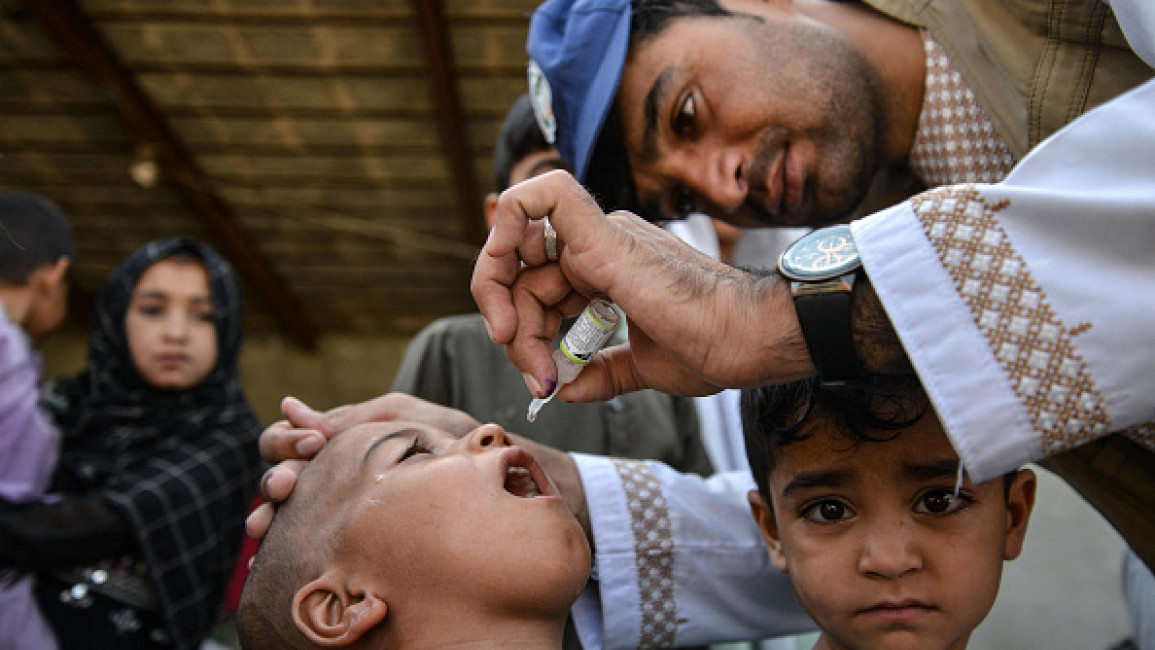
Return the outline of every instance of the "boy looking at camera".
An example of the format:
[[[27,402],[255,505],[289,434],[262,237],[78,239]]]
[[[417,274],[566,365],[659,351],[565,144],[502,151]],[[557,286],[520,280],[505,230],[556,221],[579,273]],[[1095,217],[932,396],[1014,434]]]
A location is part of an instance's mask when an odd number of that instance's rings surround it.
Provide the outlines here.
[[[469,643],[471,647],[559,649],[567,613],[587,580],[591,553],[584,533],[530,453],[511,443],[499,425],[483,425],[461,438],[422,423],[389,422],[358,425],[335,437],[301,475],[290,499],[280,509],[256,556],[239,604],[238,625],[246,649],[334,647],[409,648]]]
[[[1035,475],[1026,468],[976,485],[960,473],[960,461],[916,379],[886,380],[867,389],[826,389],[813,379],[743,391],[742,412],[747,454],[759,490],[749,492],[750,505],[776,568],[790,575],[801,602],[822,630],[815,649],[857,648],[961,650],[995,602],[1004,562],[1019,556],[1035,496]]]

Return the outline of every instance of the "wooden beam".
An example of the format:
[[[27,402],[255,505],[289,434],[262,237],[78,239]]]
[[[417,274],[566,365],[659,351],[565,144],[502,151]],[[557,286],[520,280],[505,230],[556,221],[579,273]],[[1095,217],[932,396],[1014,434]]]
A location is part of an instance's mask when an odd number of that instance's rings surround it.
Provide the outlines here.
[[[458,207],[458,218],[466,243],[482,246],[487,233],[482,222],[481,204],[482,196],[478,189],[468,131],[457,88],[457,76],[440,0],[412,0],[413,11],[426,53],[429,69],[429,82],[441,140],[450,171],[452,171]]]
[[[173,189],[185,200],[239,271],[272,306],[282,324],[300,345],[309,350],[316,348],[317,329],[313,319],[276,274],[267,258],[260,252],[251,236],[240,226],[233,210],[215,191],[212,180],[198,165],[190,152],[125,68],[111,47],[75,3],[56,0],[26,0],[25,5],[29,13],[58,44],[78,70],[82,71],[103,95],[109,99],[126,129],[139,145],[151,148],[167,177],[173,180]]]

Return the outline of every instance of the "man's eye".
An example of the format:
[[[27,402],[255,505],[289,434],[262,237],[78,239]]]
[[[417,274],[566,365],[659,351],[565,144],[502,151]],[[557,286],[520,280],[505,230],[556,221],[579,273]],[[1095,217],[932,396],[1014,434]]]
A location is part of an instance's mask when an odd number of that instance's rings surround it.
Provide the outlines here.
[[[849,518],[854,514],[846,504],[836,500],[825,500],[814,504],[807,508],[803,513],[803,517],[815,523],[832,523]]]
[[[428,447],[422,442],[420,438],[415,438],[412,444],[407,448],[398,461],[399,462],[403,461],[413,456],[420,454],[432,453],[432,449]]]
[[[680,137],[690,138],[694,133],[696,125],[696,110],[695,101],[692,94],[688,94],[682,101],[674,117],[672,124],[672,129],[674,133]]]
[[[961,510],[968,506],[973,500],[962,494],[956,495],[953,490],[943,489],[937,489],[928,492],[919,498],[915,508],[916,512],[924,514],[943,515],[950,514]]]

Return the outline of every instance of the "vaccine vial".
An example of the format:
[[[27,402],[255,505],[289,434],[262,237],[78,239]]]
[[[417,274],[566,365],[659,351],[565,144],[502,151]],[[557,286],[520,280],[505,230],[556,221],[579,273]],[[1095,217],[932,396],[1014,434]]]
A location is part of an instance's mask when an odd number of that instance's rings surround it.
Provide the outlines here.
[[[579,318],[570,329],[552,356],[557,370],[558,378],[554,389],[548,397],[532,399],[527,414],[527,421],[533,422],[541,408],[552,399],[563,386],[574,380],[596,352],[610,339],[620,323],[621,316],[611,303],[602,299],[595,299],[589,303]]]

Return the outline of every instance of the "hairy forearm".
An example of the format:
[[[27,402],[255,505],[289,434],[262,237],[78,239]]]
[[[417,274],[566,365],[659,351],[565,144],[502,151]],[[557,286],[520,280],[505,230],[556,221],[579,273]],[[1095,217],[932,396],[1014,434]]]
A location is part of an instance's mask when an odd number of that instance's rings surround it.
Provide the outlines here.
[[[800,328],[790,294],[790,282],[775,272],[752,271],[759,279],[744,289],[746,296],[741,301],[765,305],[764,331],[759,334],[764,343],[761,359],[767,381],[778,382],[799,379],[815,371]],[[872,374],[893,375],[913,374],[913,369],[899,339],[868,278],[863,274],[855,283],[851,302],[851,333],[859,362],[864,370]],[[788,320],[781,317],[782,313],[790,313]]]

